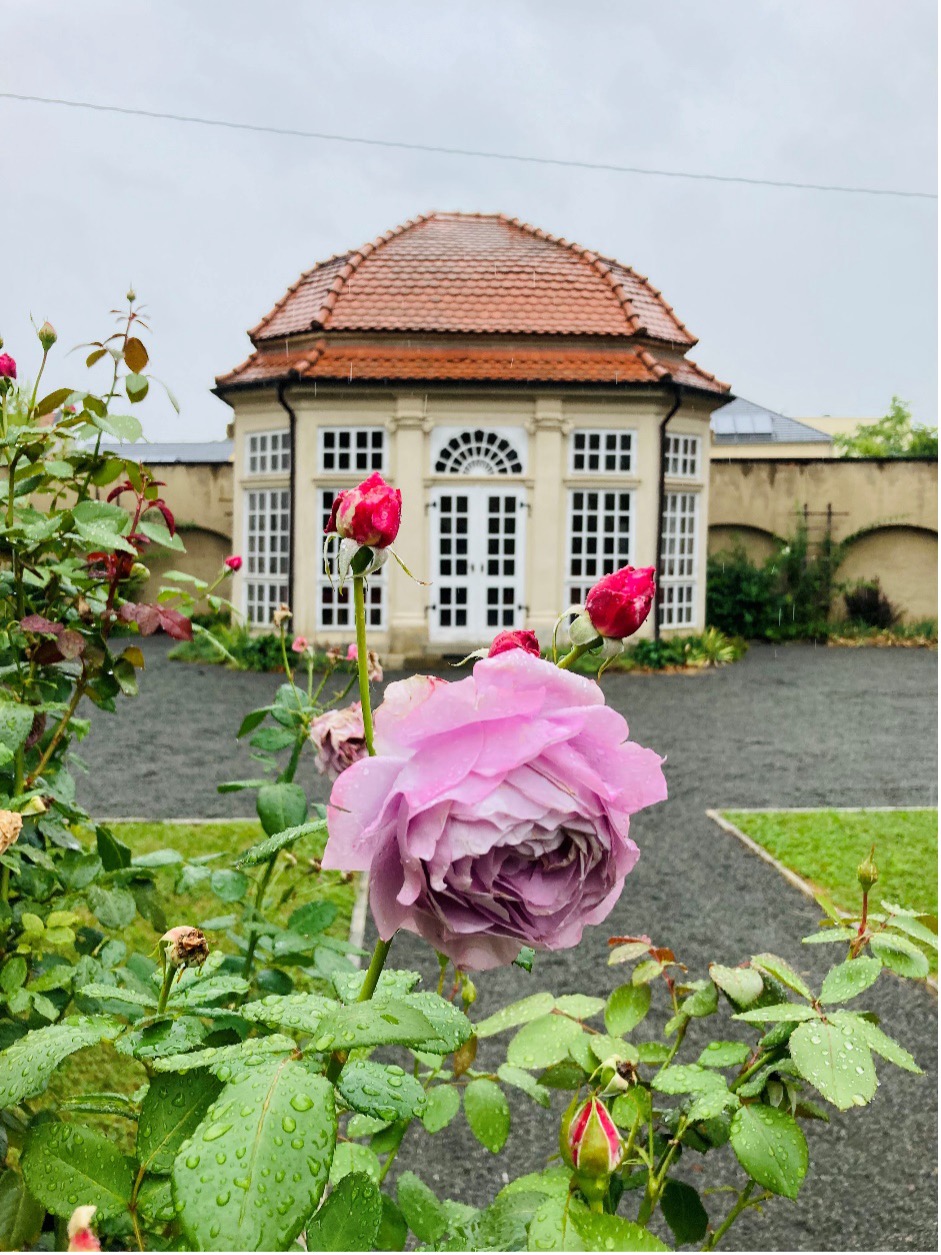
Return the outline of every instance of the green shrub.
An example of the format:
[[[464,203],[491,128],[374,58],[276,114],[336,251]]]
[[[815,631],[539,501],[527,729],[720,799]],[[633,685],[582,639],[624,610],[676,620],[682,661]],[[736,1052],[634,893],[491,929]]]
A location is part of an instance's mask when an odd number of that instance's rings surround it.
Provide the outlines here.
[[[900,611],[888,598],[881,589],[878,579],[863,582],[844,592],[844,599],[850,621],[869,627],[881,629],[888,629],[896,625],[901,617]]]
[[[768,565],[758,566],[750,559],[742,546],[738,545],[732,550],[709,556],[707,568],[707,623],[730,635],[751,638],[763,638],[778,619],[778,595],[774,573]]]

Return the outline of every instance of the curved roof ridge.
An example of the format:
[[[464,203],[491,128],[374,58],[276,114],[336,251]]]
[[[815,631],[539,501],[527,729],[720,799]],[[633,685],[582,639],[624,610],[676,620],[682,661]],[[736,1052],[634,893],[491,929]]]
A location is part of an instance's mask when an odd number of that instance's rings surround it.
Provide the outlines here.
[[[392,239],[403,234],[421,223],[435,217],[434,213],[418,215],[386,231],[348,255],[347,262],[333,282],[315,320],[324,330],[337,301],[348,281],[367,258]]]
[[[631,334],[635,334],[643,328],[625,290],[612,276],[612,267],[603,259],[592,251],[578,244],[522,221],[518,218],[502,214],[496,216],[501,220],[537,238],[542,239],[568,249],[588,263],[591,267],[611,289],[622,308]]]
[[[299,288],[319,271],[335,262],[348,260],[352,254],[350,250],[334,254],[327,258],[319,261],[307,271],[303,272],[295,282],[291,285],[268,313],[254,326],[248,330],[249,337],[253,338],[265,328],[275,317]]]

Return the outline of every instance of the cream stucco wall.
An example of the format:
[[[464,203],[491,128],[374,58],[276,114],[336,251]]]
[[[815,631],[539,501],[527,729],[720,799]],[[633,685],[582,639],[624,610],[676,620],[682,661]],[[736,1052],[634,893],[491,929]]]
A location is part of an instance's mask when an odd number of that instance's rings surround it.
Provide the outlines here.
[[[712,499],[709,532],[709,550],[719,553],[740,538],[748,553],[760,560],[771,552],[776,542],[794,532],[795,512],[809,511],[808,523],[811,540],[821,536],[830,505],[834,540],[854,538],[837,576],[842,584],[877,578],[888,597],[902,608],[910,621],[938,616],[937,543],[938,515],[938,464],[933,462],[893,459],[878,461],[848,459],[790,462],[767,459],[753,459],[711,463]]]
[[[659,427],[673,399],[663,391],[554,392],[415,392],[301,386],[288,387],[284,397],[296,414],[294,629],[324,645],[348,641],[350,630],[326,631],[317,626],[317,583],[322,561],[319,490],[348,488],[364,477],[361,473],[327,475],[320,470],[319,432],[324,426],[385,427],[387,434],[386,478],[403,492],[403,521],[396,548],[415,576],[426,580],[432,568],[428,504],[435,488],[454,485],[458,477],[435,475],[432,466],[433,434],[441,428],[510,428],[525,467],[521,476],[459,476],[460,485],[518,486],[526,502],[526,622],[547,642],[557,616],[566,608],[565,575],[568,490],[579,487],[631,488],[634,492],[632,561],[637,565],[656,564]],[[246,474],[246,439],[250,432],[285,429],[289,418],[272,389],[229,396],[235,415],[233,551],[245,553],[243,494],[251,487],[288,486],[288,476]],[[387,614],[385,631],[371,633],[378,647],[390,655],[414,657],[443,650],[428,642],[428,610],[435,589],[414,583],[391,559],[386,566]],[[708,426],[712,404],[704,398],[686,400],[669,425],[670,432],[701,436],[699,472],[695,479],[667,480],[667,486],[697,492],[700,501],[694,628],[704,623],[709,473]],[[573,430],[584,426],[636,431],[633,475],[573,476],[569,470],[568,438]],[[448,641],[446,652],[470,651],[486,641],[473,638]],[[246,573],[244,567],[232,592],[237,605],[243,599]]]

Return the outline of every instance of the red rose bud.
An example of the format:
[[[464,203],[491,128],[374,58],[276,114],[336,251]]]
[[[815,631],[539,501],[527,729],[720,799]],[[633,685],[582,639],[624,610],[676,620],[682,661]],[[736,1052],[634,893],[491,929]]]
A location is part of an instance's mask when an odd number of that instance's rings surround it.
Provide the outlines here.
[[[14,381],[17,377],[17,369],[15,360],[8,354],[2,353],[0,356],[0,378],[8,378]]]
[[[534,632],[527,630],[516,630],[514,631],[503,631],[494,638],[489,650],[488,657],[493,657],[505,652],[516,649],[521,649],[530,654],[539,657],[541,652],[538,640]]]
[[[330,518],[325,530],[326,534],[338,533],[341,538],[353,540],[356,544],[377,549],[385,548],[392,544],[398,533],[401,521],[401,491],[386,484],[377,471],[355,488],[339,493],[334,502]]]
[[[68,1252],[96,1252],[101,1250],[100,1243],[91,1226],[97,1209],[94,1205],[78,1206],[72,1214],[67,1226]]]
[[[620,1135],[605,1105],[593,1096],[577,1107],[574,1101],[563,1119],[560,1137],[560,1147],[563,1159],[575,1172],[578,1186],[589,1200],[604,1197],[610,1177],[620,1165],[623,1155],[623,1146]]]
[[[47,353],[57,341],[57,334],[53,326],[46,320],[38,330],[37,334],[42,347]]]
[[[632,635],[640,628],[650,612],[655,594],[655,568],[633,568],[629,566],[602,578],[590,591],[585,601],[585,610],[592,625],[600,636],[620,640]]]
[[[231,572],[238,572],[241,568],[243,564],[243,558],[239,555],[231,555],[224,560],[224,564]]]

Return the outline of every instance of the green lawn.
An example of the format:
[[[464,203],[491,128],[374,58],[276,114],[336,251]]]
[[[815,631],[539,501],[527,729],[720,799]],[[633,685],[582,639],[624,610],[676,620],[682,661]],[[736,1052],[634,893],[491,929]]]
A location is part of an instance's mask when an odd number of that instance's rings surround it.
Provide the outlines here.
[[[176,849],[186,860],[218,852],[219,858],[207,864],[210,869],[230,867],[236,855],[265,836],[258,822],[251,820],[223,820],[198,823],[152,822],[135,823],[115,822],[108,824],[115,837],[129,846],[135,856],[166,848]],[[293,847],[299,863],[293,867],[282,854],[266,895],[267,913],[284,921],[295,908],[313,899],[333,901],[339,912],[327,932],[342,939],[348,938],[356,888],[355,882],[338,873],[311,870],[309,859],[322,856],[324,839],[304,838]],[[137,1062],[117,1054],[110,1046],[94,1047],[71,1056],[58,1068],[45,1098],[49,1106],[90,1091],[115,1091],[131,1094],[147,1080],[144,1068]],[[203,883],[179,895],[174,891],[179,864],[156,872],[168,926],[182,923],[200,926],[241,909],[241,903],[224,903]],[[83,1114],[76,1118],[116,1139],[124,1150],[130,1150],[131,1125],[124,1119]],[[122,936],[130,951],[152,953],[159,934],[138,915]],[[207,928],[210,945],[226,950],[233,949],[222,930]],[[261,873],[259,868],[250,873],[253,880]],[[279,910],[271,904],[283,903]]]
[[[938,810],[929,808],[893,811],[863,810],[844,811],[828,810],[770,812],[724,811],[722,816],[767,850],[783,864],[828,894],[837,906],[853,914],[860,910],[861,896],[856,877],[857,867],[875,843],[879,879],[872,895],[876,902],[883,899],[936,916],[938,899]]]

